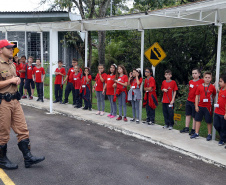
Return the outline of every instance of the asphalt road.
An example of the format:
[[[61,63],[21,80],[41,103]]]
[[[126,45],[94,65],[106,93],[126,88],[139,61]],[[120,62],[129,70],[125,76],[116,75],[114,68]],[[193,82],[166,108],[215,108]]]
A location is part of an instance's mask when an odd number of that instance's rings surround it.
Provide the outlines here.
[[[122,134],[92,123],[78,120],[62,115],[48,115],[42,110],[24,106],[24,111],[30,132],[31,148],[32,154],[37,156],[44,155],[47,159],[29,169],[24,168],[22,155],[17,146],[17,140],[15,134],[11,132],[11,139],[8,145],[8,158],[19,165],[19,169],[11,171],[4,170],[14,183],[18,185],[114,185],[143,185],[147,184],[156,185],[206,185],[210,184],[219,185],[225,184],[226,180],[226,169],[220,168],[186,156],[159,146],[128,136]],[[101,119],[108,119],[104,117]]]

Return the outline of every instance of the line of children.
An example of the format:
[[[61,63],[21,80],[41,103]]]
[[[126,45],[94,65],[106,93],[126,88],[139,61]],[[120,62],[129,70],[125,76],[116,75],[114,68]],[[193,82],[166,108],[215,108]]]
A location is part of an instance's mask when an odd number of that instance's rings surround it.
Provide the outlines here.
[[[104,115],[104,97],[106,93],[110,102],[111,108],[111,112],[107,117],[112,118],[116,117],[117,112],[116,99],[118,97],[119,115],[116,120],[122,120],[122,108],[124,113],[124,121],[127,122],[126,113],[126,102],[127,100],[131,101],[133,114],[133,119],[130,121],[136,121],[138,124],[140,115],[139,110],[139,103],[141,98],[140,89],[143,80],[142,78],[140,69],[134,69],[132,73],[130,73],[130,77],[128,80],[127,71],[123,65],[116,66],[115,64],[111,65],[108,74],[104,73],[104,67],[101,63],[98,67],[98,73],[95,79],[95,83],[93,88],[96,92],[98,107],[97,115]],[[203,79],[200,79],[200,70],[196,68],[192,70],[192,75],[193,79],[189,81],[189,92],[186,104],[186,119],[185,128],[180,131],[182,133],[188,133],[191,135],[191,139],[199,137],[199,131],[203,117],[207,123],[208,131],[207,141],[211,141],[212,137],[211,133],[212,129],[211,118],[212,120],[212,110],[211,103],[216,94],[216,88],[211,84],[212,74],[209,72],[205,72]],[[172,129],[174,124],[174,105],[176,94],[178,88],[175,81],[171,80],[172,74],[171,70],[166,70],[164,75],[166,79],[162,83],[161,89],[163,93],[162,103],[163,109],[163,114],[165,123],[164,128]],[[85,68],[83,75],[79,72],[80,67],[76,65],[72,68],[74,69],[73,76],[73,86],[76,91],[76,107],[80,109],[81,105],[77,100],[82,98],[80,97],[81,93],[85,103],[84,110],[91,110],[90,93],[90,85],[92,78],[90,74],[89,68]],[[224,125],[226,121],[226,82],[226,75],[221,75],[220,81],[219,83],[221,88],[218,100],[218,104],[214,105],[216,106],[214,121],[214,125],[220,134],[220,138],[219,145],[223,145],[226,140],[226,126]],[[155,80],[152,76],[152,69],[146,67],[145,72],[146,78],[144,84],[144,89],[145,93],[144,100],[144,104],[146,107],[147,118],[146,123],[150,125],[155,123],[155,109],[158,105],[158,102],[156,94],[156,85]],[[193,120],[193,124],[191,132],[189,133],[189,125],[192,116]],[[127,86],[130,85],[130,89],[127,94]]]

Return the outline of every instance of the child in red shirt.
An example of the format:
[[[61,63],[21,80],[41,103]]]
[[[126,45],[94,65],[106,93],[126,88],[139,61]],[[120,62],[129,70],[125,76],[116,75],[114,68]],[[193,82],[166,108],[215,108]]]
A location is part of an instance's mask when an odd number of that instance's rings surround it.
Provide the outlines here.
[[[111,118],[115,118],[117,114],[117,109],[116,102],[113,101],[114,97],[115,89],[113,86],[114,82],[117,69],[117,68],[116,64],[112,64],[110,68],[108,73],[106,82],[103,90],[103,93],[104,95],[106,90],[106,95],[107,95],[110,102],[111,111],[109,115],[107,117]]]
[[[73,79],[74,71],[74,67],[78,65],[78,60],[74,58],[73,58],[72,62],[72,66],[68,71],[67,75],[64,81],[63,82],[64,85],[67,81],[67,84],[65,90],[65,99],[63,103],[63,104],[67,104],[68,102],[68,98],[71,91],[72,91],[73,97],[73,105],[75,105],[76,104],[75,99],[75,89],[73,85]],[[80,67],[80,71],[82,74],[82,71]]]
[[[38,97],[37,101],[39,101],[44,102],[43,97],[43,84],[45,76],[45,71],[43,67],[41,67],[41,61],[42,60],[38,59],[36,61],[36,67],[33,68],[32,76],[33,80],[36,84],[36,86]]]
[[[174,123],[174,105],[176,94],[176,92],[178,89],[176,82],[173,80],[171,80],[172,74],[171,70],[167,70],[165,71],[165,75],[166,81],[165,79],[162,83],[161,89],[163,93],[162,105],[163,107],[163,113],[165,122],[165,126],[162,128],[167,128],[170,130],[172,130]]]
[[[74,108],[81,108],[82,106],[80,99],[82,99],[80,92],[81,87],[81,83],[82,73],[79,72],[79,68],[80,70],[79,66],[75,66],[74,69],[73,80],[73,84],[75,91],[75,102],[76,106],[75,104]]]
[[[107,75],[108,74],[104,73],[104,68],[103,64],[99,64],[98,69],[98,74],[96,75],[95,82],[93,89],[93,93],[95,89],[96,93],[97,103],[98,109],[98,113],[97,111],[96,115],[100,115],[102,116],[104,115],[105,103],[104,99],[105,95],[101,92],[103,92],[103,88],[105,84],[104,84],[106,81]],[[102,110],[101,108],[102,105]]]
[[[55,101],[53,103],[61,102],[59,103],[62,104],[62,100],[63,88],[63,83],[64,77],[66,74],[65,68],[61,66],[63,66],[63,62],[64,61],[60,60],[58,62],[58,69],[57,67],[55,71],[55,75],[56,75],[54,84],[55,86]]]
[[[24,92],[24,96],[22,96],[22,99],[26,99],[27,97],[27,93],[28,91],[29,99],[30,100],[34,99],[33,98],[34,91],[35,87],[34,80],[33,82],[32,75],[33,69],[34,67],[32,63],[33,63],[33,57],[31,56],[28,58],[28,62],[25,67],[25,79]]]
[[[20,84],[19,91],[22,98],[23,95],[23,91],[25,80],[25,76],[26,68],[25,70],[26,66],[26,56],[21,56],[20,61],[19,70],[21,82]]]
[[[14,56],[14,64],[16,68],[16,73],[19,78],[20,76],[19,70],[20,66],[19,57],[18,56]]]
[[[119,113],[119,117],[116,119],[117,121],[122,120],[122,109],[123,107],[124,117],[124,121],[126,122],[128,121],[126,117],[127,109],[126,105],[127,95],[127,91],[128,79],[127,72],[124,66],[123,65],[119,65],[118,68],[118,73],[116,73],[116,77],[115,84],[114,83],[113,87],[117,87],[116,90],[115,95],[118,99]],[[115,96],[114,99],[116,99]]]
[[[155,79],[151,76],[153,73],[152,69],[150,68],[146,68],[145,70],[145,74],[146,78],[144,84],[144,89],[145,93],[143,105],[146,106],[146,110],[147,118],[145,123],[147,123],[149,125],[153,125],[155,122],[155,110],[158,105],[158,102],[156,92],[156,84]]]
[[[88,110],[88,108],[91,112],[92,108],[90,97],[90,91],[91,93],[90,85],[92,81],[92,78],[90,74],[89,75],[90,71],[88,67],[85,67],[84,69],[83,76],[81,82],[82,86],[81,87],[80,93],[82,93],[82,97],[84,100],[85,105],[83,109],[84,110]]]
[[[195,97],[196,97],[195,93],[197,88],[200,84],[204,83],[204,80],[199,78],[200,76],[200,70],[198,68],[194,68],[192,71],[192,74],[193,80],[190,80],[189,83],[189,92],[188,97],[186,103],[186,118],[185,129],[184,127],[181,131],[180,129],[180,133],[189,133],[189,135],[193,135],[195,132],[195,112],[196,114],[195,107]],[[192,116],[193,120],[192,129],[190,133],[189,132],[189,126],[191,118]]]
[[[141,94],[140,87],[143,81],[143,79],[141,75],[141,71],[140,68],[136,68],[138,69],[133,69],[133,72],[130,72],[130,76],[128,81],[128,85],[130,85],[130,89],[128,93],[128,101],[131,101],[132,107],[133,119],[129,120],[132,122],[135,122],[135,118],[137,125],[140,121],[140,110],[139,106],[141,98]]]
[[[224,145],[224,144],[226,141],[226,74],[221,74],[223,75],[220,75],[219,83],[220,87],[221,88],[219,92],[217,104],[214,105],[215,109],[214,118],[214,126],[215,128],[218,132],[220,136],[220,140],[218,144],[219,146]]]
[[[212,127],[212,123],[211,125],[212,119],[212,107],[211,102],[214,98],[216,94],[216,90],[214,86],[211,83],[212,77],[212,73],[210,72],[205,72],[203,75],[204,83],[198,86],[198,87],[196,91],[195,105],[196,115],[195,114],[196,127],[195,134],[194,134],[190,137],[191,139],[200,137],[199,136],[199,131],[203,117],[205,117],[205,120],[207,124],[208,131],[208,135],[206,139],[208,141],[212,140],[212,134],[211,136]]]

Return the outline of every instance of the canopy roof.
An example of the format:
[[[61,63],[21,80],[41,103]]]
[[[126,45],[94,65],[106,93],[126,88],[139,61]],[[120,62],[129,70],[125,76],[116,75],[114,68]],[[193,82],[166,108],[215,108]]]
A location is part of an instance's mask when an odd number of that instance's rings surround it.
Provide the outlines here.
[[[147,29],[170,28],[181,27],[194,26],[215,24],[222,23],[226,23],[226,0],[205,0],[180,6],[174,7],[142,13],[111,17],[108,18],[76,21],[40,23],[18,24],[8,26],[4,25],[0,25],[0,31],[48,31],[52,29],[59,31],[90,31],[113,30],[124,30]]]

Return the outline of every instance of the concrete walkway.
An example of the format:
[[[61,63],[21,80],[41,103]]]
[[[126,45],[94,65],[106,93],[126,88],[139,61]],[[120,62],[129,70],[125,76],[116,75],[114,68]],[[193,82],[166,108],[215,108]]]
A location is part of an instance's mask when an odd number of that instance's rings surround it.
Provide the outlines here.
[[[68,116],[71,116],[77,119],[82,120],[90,121],[109,128],[122,133],[128,135],[153,143],[184,154],[203,161],[222,167],[226,167],[226,149],[224,149],[224,146],[218,146],[218,141],[211,141],[207,142],[205,138],[199,137],[199,139],[190,139],[189,134],[180,134],[178,130],[173,130],[163,129],[162,126],[158,125],[137,124],[135,123],[120,121],[116,121],[116,119],[111,119],[107,117],[107,113],[103,116],[95,115],[96,110],[91,111],[74,108],[71,104],[64,105],[57,103],[53,104],[53,108],[54,114],[64,114]],[[30,100],[24,99],[20,101],[22,105],[31,106],[37,108],[46,110],[48,114],[50,101],[45,99],[44,103],[36,101],[36,97],[34,100]],[[130,118],[127,119],[130,120]]]

